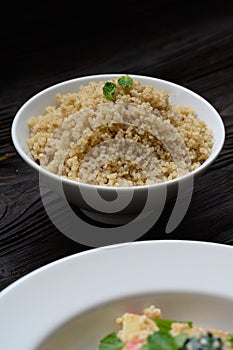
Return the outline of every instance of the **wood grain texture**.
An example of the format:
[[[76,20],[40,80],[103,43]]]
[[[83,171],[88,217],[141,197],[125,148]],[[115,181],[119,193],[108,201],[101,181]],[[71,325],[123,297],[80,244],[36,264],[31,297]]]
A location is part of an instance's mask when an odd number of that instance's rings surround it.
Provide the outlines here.
[[[177,229],[170,234],[165,234],[164,229],[169,213],[164,213],[156,226],[139,239],[180,239],[204,241],[233,245],[233,150],[233,11],[231,2],[226,2],[221,5],[208,1],[201,5],[169,0],[153,2],[144,0],[142,6],[136,5],[135,1],[122,1],[116,9],[107,8],[102,3],[90,5],[72,1],[62,9],[58,7],[29,7],[16,9],[14,13],[6,7],[2,20],[0,34],[1,45],[0,58],[0,155],[15,151],[11,138],[11,124],[16,112],[26,100],[44,88],[63,80],[91,74],[115,72],[148,75],[172,81],[191,89],[206,98],[218,111],[223,119],[226,129],[226,140],[222,152],[212,166],[196,181],[192,202],[184,219]],[[91,248],[74,242],[60,233],[47,216],[41,201],[38,184],[38,177],[18,155],[10,159],[0,162],[0,290],[29,272],[45,264],[65,256],[86,250]],[[90,30],[90,22],[95,29]]]

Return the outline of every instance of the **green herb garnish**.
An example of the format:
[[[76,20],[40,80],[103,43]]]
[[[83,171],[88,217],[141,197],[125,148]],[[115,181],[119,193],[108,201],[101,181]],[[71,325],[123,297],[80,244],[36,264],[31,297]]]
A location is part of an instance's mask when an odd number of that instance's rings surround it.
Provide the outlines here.
[[[124,345],[122,341],[117,337],[116,333],[112,333],[108,335],[101,340],[99,345],[98,350],[120,350],[123,346]]]
[[[118,79],[118,84],[123,88],[130,86],[132,86],[133,82],[133,79],[131,78],[127,75],[126,76],[122,76],[122,77]]]
[[[226,339],[226,340],[232,344],[233,346],[233,334],[229,334]]]
[[[174,337],[175,342],[178,349],[182,349],[188,337],[186,333],[184,333],[186,332],[182,333]]]
[[[187,323],[191,329],[192,325],[192,322],[188,321],[178,321],[174,320],[158,319],[154,319],[154,321],[157,325],[158,326],[160,331],[167,332],[169,332],[171,329],[172,324],[175,323]]]
[[[176,344],[174,340],[173,336],[168,333],[160,331],[154,333],[148,337],[148,341],[149,349],[152,350],[158,350],[156,349],[165,350],[176,350],[177,348]]]
[[[187,335],[184,333],[177,336],[172,336],[170,333],[161,331],[157,331],[147,337],[147,344],[146,344],[140,349],[143,350],[177,350],[182,349],[187,339]]]
[[[107,81],[103,87],[103,93],[106,98],[111,101],[114,101],[116,94],[116,90],[117,86],[115,83]],[[129,86],[132,86],[134,80],[127,75],[126,76],[122,76],[122,77],[118,79],[118,84],[123,88],[125,88]]]
[[[112,82],[106,82],[103,88],[103,91],[104,95],[108,100],[113,101],[115,99],[116,91],[116,84]]]

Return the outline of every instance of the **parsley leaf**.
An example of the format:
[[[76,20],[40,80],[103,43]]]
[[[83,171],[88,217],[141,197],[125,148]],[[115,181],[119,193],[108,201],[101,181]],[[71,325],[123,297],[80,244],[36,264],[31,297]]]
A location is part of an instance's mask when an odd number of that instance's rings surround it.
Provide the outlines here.
[[[146,344],[144,345],[139,349],[142,350],[150,350],[149,346]]]
[[[103,88],[103,92],[105,97],[109,100],[113,101],[115,97],[116,91],[116,84],[112,82],[106,82]]]
[[[173,336],[166,332],[161,331],[157,331],[150,335],[149,335],[147,340],[148,350],[177,350],[178,348]]]
[[[122,349],[123,345],[124,345],[122,341],[117,337],[116,333],[110,333],[100,341],[99,345],[98,350],[118,350]]]
[[[118,83],[121,87],[126,88],[124,87],[132,86],[133,82],[133,79],[131,78],[127,75],[126,76],[122,76],[122,77],[118,79]]]
[[[229,334],[226,339],[228,341],[233,345],[233,334]]]
[[[153,333],[153,334],[148,336],[147,340],[147,344],[146,344],[140,349],[143,350],[177,350],[182,349],[187,339],[187,335],[184,333],[180,334],[176,336],[172,336],[170,333],[162,331],[158,331]]]
[[[174,337],[175,342],[178,349],[182,349],[188,337],[186,333],[182,333]]]
[[[170,320],[162,319],[154,319],[154,321],[157,325],[158,326],[160,331],[167,332],[169,332],[171,329],[172,324],[175,323],[179,322],[180,323],[187,323],[191,329],[192,325],[192,322],[188,321],[189,322],[183,321]]]

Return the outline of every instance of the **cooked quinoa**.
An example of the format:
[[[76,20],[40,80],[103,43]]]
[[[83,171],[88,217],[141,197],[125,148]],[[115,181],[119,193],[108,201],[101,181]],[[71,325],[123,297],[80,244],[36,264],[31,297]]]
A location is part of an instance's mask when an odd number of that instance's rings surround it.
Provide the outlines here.
[[[109,101],[103,94],[103,87],[106,81],[93,82],[81,87],[77,92],[56,95],[56,105],[48,106],[43,115],[33,116],[29,121],[30,134],[28,140],[30,152],[35,161],[48,171],[73,180],[90,184],[112,186],[137,186],[161,182],[173,179],[183,175],[197,168],[210,156],[213,143],[213,136],[205,122],[201,121],[191,107],[174,105],[169,98],[169,91],[156,89],[153,85],[142,84],[139,80],[134,80],[132,86],[122,88],[117,82],[117,78],[110,81],[116,84],[116,93],[113,101]]]

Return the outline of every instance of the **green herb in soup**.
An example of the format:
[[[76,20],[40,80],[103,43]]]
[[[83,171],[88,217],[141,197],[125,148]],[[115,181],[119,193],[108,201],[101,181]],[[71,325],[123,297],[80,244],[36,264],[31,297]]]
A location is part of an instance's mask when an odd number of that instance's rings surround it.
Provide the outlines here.
[[[112,333],[108,335],[101,340],[99,346],[99,350],[118,350],[122,349],[124,344],[123,343],[116,335],[116,333]]]

